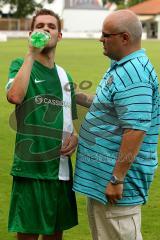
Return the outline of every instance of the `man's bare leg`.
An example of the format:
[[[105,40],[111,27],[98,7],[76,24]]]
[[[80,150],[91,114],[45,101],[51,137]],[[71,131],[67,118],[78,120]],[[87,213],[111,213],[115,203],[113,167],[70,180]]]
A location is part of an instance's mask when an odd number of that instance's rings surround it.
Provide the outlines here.
[[[56,232],[55,234],[51,235],[43,235],[43,236],[42,240],[62,240],[63,232]]]

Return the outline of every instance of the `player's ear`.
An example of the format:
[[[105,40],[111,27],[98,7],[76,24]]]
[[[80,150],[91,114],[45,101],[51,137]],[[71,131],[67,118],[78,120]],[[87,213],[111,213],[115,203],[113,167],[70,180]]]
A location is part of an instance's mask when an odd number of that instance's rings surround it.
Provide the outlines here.
[[[60,32],[58,32],[58,40],[59,42],[62,38],[62,33]]]

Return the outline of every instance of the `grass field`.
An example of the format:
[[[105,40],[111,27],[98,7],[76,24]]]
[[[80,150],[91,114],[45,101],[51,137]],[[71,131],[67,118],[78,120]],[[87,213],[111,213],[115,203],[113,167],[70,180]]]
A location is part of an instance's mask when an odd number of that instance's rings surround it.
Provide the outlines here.
[[[0,43],[0,76],[1,110],[0,124],[1,128],[0,135],[0,240],[15,240],[15,234],[7,234],[7,219],[9,202],[9,198],[11,187],[11,177],[9,174],[11,167],[13,152],[15,132],[9,127],[8,120],[10,114],[13,110],[14,106],[6,102],[4,86],[7,80],[8,68],[12,59],[20,56],[24,56],[27,50],[27,40],[10,40],[5,43]],[[96,40],[63,40],[59,45],[57,51],[56,62],[70,72],[78,86],[80,82],[85,80],[92,81],[92,87],[87,91],[93,93],[105,70],[109,65],[109,61],[103,56],[101,44]],[[158,169],[153,183],[150,190],[148,205],[143,206],[142,213],[142,229],[144,240],[160,240],[160,174],[160,170]],[[77,195],[79,214],[79,225],[71,230],[65,232],[64,240],[91,240],[87,219],[85,207],[85,196]],[[144,41],[143,46],[146,50],[151,60],[155,67],[160,80],[160,41]],[[159,148],[159,156],[160,154],[160,146]]]

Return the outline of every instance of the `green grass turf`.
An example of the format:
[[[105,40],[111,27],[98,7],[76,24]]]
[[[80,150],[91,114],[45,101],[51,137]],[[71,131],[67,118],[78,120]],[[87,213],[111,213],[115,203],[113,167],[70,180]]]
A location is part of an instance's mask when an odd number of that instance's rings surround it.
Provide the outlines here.
[[[10,114],[13,110],[14,106],[6,102],[4,86],[7,80],[8,70],[11,60],[20,56],[24,56],[27,50],[27,40],[23,39],[24,40],[10,40],[5,43],[0,43],[0,88],[1,96],[0,100],[1,112],[0,123],[1,127],[0,136],[0,207],[0,240],[15,240],[15,234],[7,234],[7,219],[11,186],[11,177],[9,173],[11,166],[13,153],[15,132],[9,127],[8,120]],[[70,72],[75,81],[80,88],[79,83],[85,80],[92,81],[92,87],[87,90],[87,92],[94,93],[97,85],[109,65],[109,61],[103,56],[101,43],[96,40],[64,40],[58,44],[56,58],[56,62]],[[149,193],[149,200],[147,205],[143,206],[142,215],[142,229],[144,240],[160,240],[160,219],[160,179],[159,175],[160,171],[158,169]],[[64,237],[65,240],[91,240],[86,213],[86,201],[84,196],[77,194],[79,217],[79,226],[65,232]],[[160,41],[144,41],[142,46],[146,49],[149,56],[157,71],[159,77],[160,79]],[[85,114],[85,110],[81,110],[81,120]],[[159,148],[159,156],[160,154],[160,146]]]

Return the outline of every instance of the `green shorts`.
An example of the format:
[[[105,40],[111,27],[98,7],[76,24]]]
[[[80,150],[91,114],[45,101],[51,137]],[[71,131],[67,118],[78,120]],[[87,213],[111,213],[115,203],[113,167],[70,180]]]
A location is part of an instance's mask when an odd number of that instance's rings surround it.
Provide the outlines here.
[[[71,228],[78,224],[77,215],[77,210],[75,196],[74,192],[72,190],[72,181],[46,180],[33,179],[18,177],[13,177],[13,184],[11,196],[11,202],[10,207],[8,228],[9,232],[16,232],[32,234],[51,235],[58,232]]]

